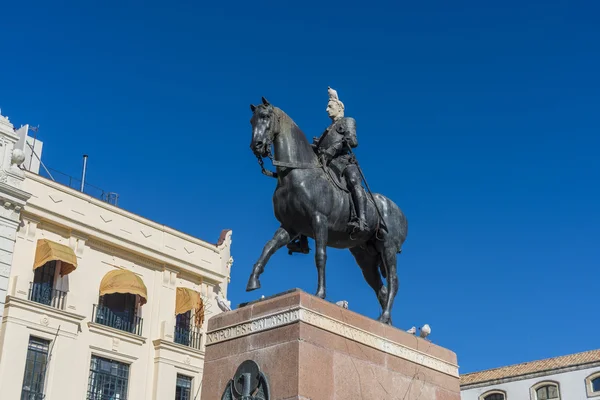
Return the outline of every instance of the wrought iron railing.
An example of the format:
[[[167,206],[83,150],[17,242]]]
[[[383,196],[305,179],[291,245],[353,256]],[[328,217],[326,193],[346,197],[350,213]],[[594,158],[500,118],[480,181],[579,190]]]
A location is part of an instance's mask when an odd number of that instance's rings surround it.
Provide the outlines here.
[[[52,180],[65,186],[81,191],[81,179],[72,176],[52,168],[48,168],[46,169],[40,169],[39,174],[41,176]],[[114,192],[108,192],[98,187],[85,182],[84,181],[83,192],[93,197],[114,205],[118,207],[118,201],[119,195]]]
[[[40,393],[33,391],[31,391],[26,389],[22,389],[21,400],[44,400],[45,398],[45,394]]]
[[[116,312],[103,305],[98,305],[94,304],[92,317],[94,322],[117,329],[138,335],[142,335],[143,322],[142,318],[128,313]]]
[[[200,349],[202,340],[202,334],[199,328],[191,328],[177,327],[176,325],[174,332],[174,342],[180,344],[191,347],[196,349]]]
[[[62,310],[64,310],[66,301],[67,292],[62,291],[58,290],[52,288],[52,286],[46,283],[42,283],[30,282],[30,286],[29,291],[28,300],[32,301]]]

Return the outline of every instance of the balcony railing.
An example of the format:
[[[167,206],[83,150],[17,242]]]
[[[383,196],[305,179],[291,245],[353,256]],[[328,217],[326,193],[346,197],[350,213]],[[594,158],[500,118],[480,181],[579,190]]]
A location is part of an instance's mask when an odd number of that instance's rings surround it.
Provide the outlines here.
[[[141,336],[143,325],[143,319],[141,318],[127,313],[115,312],[107,307],[100,305],[94,305],[92,318],[94,322],[130,333]]]
[[[62,310],[65,310],[65,305],[67,292],[62,291],[58,290],[52,288],[49,284],[41,283],[30,282],[30,286],[29,291],[28,300],[32,301]]]
[[[185,328],[176,326],[174,333],[174,342],[180,344],[191,347],[197,349],[201,349],[201,343],[202,335],[201,331],[197,328]]]
[[[44,400],[45,398],[45,394],[40,393],[33,391],[28,390],[23,388],[21,396],[21,400]]]

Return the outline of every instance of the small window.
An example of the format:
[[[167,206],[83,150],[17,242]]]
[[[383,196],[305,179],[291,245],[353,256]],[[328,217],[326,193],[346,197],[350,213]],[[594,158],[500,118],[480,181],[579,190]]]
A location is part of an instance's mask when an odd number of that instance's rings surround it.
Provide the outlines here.
[[[497,390],[494,390],[487,392],[480,396],[478,400],[506,400],[506,396],[505,392]]]
[[[63,287],[65,277],[60,277],[61,262],[53,260],[34,270],[34,278],[30,285],[29,300],[52,307],[64,310],[65,306],[66,292]]]
[[[54,284],[56,272],[56,261],[51,261],[40,267],[34,271],[34,279],[31,286],[30,295],[30,300],[46,305],[51,305],[53,296]]]
[[[191,326],[191,310],[181,314],[176,315],[175,340],[174,338],[175,343],[184,345],[189,346],[190,342]]]
[[[142,323],[142,319],[137,316],[138,305],[137,295],[126,293],[114,293],[101,296],[100,300],[95,312],[95,322],[128,332],[141,335]]]
[[[30,337],[27,354],[23,384],[22,389],[21,399],[25,400],[32,399],[43,399],[47,364],[50,341],[33,337]]]
[[[176,391],[175,400],[191,400],[192,398],[191,394],[192,386],[192,378],[190,377],[179,374],[177,374]]]
[[[111,399],[127,400],[128,392],[129,364],[127,364],[93,355],[91,361],[88,389],[87,400],[100,400]]]
[[[536,400],[542,400],[559,399],[559,393],[558,386],[553,384],[549,384],[540,387],[536,389]]]
[[[600,371],[598,371],[587,377],[585,381],[586,387],[587,397],[600,398]]]

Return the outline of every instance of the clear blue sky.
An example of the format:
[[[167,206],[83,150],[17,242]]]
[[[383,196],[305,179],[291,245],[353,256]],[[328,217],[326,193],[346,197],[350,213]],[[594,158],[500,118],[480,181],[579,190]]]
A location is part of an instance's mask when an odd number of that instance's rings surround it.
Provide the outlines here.
[[[262,95],[287,112],[310,137],[320,134],[330,122],[325,111],[328,84],[335,88],[346,106],[346,114],[357,119],[359,146],[356,151],[371,188],[394,199],[409,217],[409,235],[398,263],[400,285],[393,316],[395,324],[403,329],[430,323],[433,341],[457,352],[462,373],[599,347],[600,322],[597,317],[600,256],[599,167],[600,131],[600,6],[594,2],[509,0],[495,3],[477,1],[381,2],[304,1],[292,6],[289,2],[169,2],[8,2],[2,6],[0,82],[0,108],[16,124],[40,125],[39,137],[45,142],[43,157],[48,166],[79,177],[82,154],[89,153],[88,182],[119,194],[122,207],[214,243],[222,228],[233,228],[233,268],[229,294],[233,304],[298,287],[310,292],[317,290],[313,254],[288,256],[284,249],[273,257],[262,278],[262,290],[247,294],[244,289],[253,263],[277,226],[270,201],[276,180],[264,177],[248,147],[251,138],[249,103],[258,103]],[[379,315],[378,303],[348,251],[328,250],[328,300],[348,299],[351,309],[374,318]]]

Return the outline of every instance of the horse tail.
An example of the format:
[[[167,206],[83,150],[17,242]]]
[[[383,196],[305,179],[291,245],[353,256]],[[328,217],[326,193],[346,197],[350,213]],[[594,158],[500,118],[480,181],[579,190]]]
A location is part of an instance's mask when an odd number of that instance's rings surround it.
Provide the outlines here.
[[[378,227],[378,231],[376,235],[375,241],[381,241],[384,248],[390,249],[394,249],[398,254],[402,252],[402,246],[407,236],[408,230],[408,224],[407,219],[399,207],[390,199],[378,193],[374,193],[373,197],[375,201],[375,205],[378,206],[382,213],[382,224]],[[379,264],[379,270],[383,278],[387,279],[388,275],[382,260]]]
[[[381,260],[381,254],[380,256],[380,260],[378,265],[379,271],[381,275],[384,279],[387,279],[387,270],[384,266],[383,264],[383,260]]]

